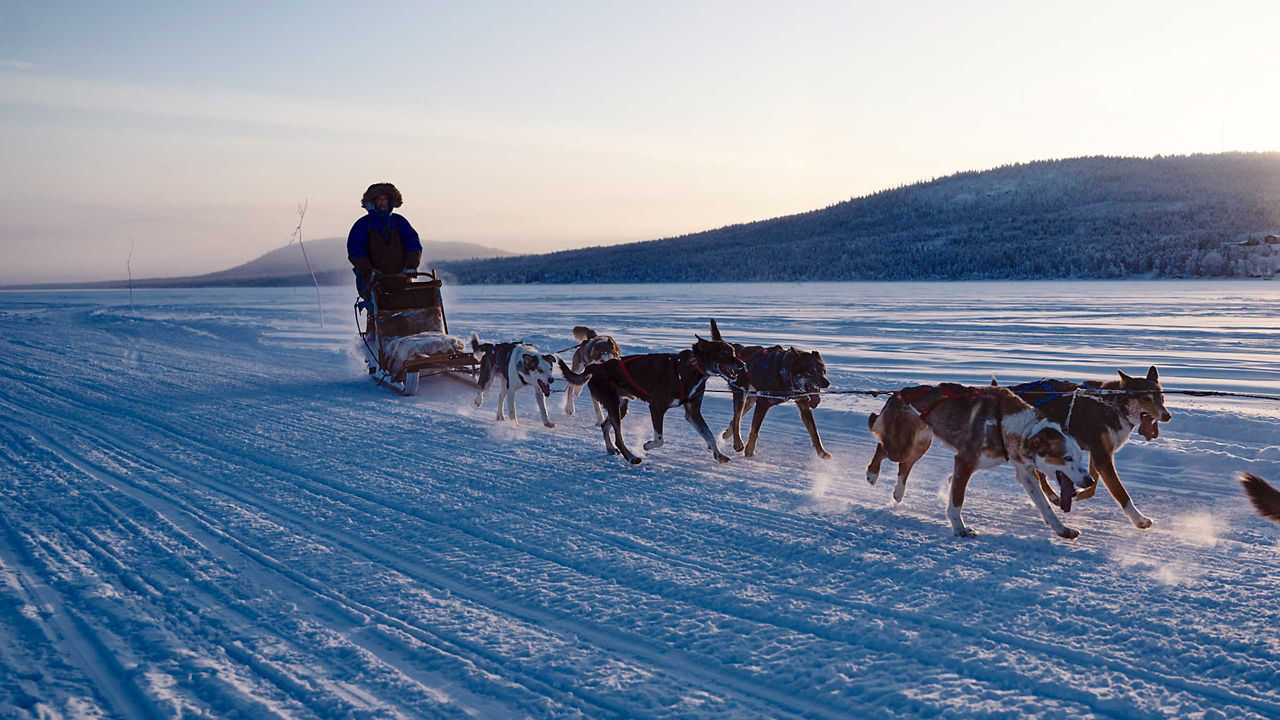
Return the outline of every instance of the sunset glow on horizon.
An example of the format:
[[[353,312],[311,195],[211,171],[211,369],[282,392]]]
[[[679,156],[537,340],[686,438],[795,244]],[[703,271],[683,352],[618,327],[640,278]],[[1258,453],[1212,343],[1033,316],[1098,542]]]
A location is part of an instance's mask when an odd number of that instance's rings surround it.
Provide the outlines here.
[[[731,2],[632,4],[555,3],[299,4],[286,8],[234,2],[217,6],[33,4],[0,9],[0,142],[8,171],[0,182],[0,241],[7,259],[0,283],[120,278],[131,242],[135,276],[192,274],[230,267],[286,243],[306,199],[306,237],[343,236],[361,212],[357,199],[370,182],[393,181],[406,195],[402,211],[426,239],[477,242],[513,252],[535,252],[657,238],[813,209],[912,181],[1015,162],[1098,154],[1135,156],[1280,149],[1275,28],[1280,26],[1280,4],[1254,1],[1178,7],[1168,3],[1080,3],[1049,8],[1020,3],[808,3],[789,5]]]

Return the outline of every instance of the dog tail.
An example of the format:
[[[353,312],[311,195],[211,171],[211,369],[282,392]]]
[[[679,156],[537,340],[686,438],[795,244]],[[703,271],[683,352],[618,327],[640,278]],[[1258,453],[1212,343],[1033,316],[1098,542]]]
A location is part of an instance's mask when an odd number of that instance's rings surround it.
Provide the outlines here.
[[[476,332],[472,330],[470,337],[470,345],[472,350],[472,354],[477,360],[481,359],[484,353],[489,351],[493,347],[491,343],[481,343]]]
[[[573,329],[573,335],[575,339],[581,343],[596,337],[597,333],[593,330],[584,326],[575,326]]]
[[[1280,491],[1278,491],[1257,475],[1246,472],[1240,472],[1239,478],[1244,490],[1257,511],[1264,517],[1274,521],[1280,522]]]
[[[579,385],[584,384],[589,381],[591,377],[591,373],[574,373],[570,367],[560,358],[555,358],[566,381],[575,385]]]

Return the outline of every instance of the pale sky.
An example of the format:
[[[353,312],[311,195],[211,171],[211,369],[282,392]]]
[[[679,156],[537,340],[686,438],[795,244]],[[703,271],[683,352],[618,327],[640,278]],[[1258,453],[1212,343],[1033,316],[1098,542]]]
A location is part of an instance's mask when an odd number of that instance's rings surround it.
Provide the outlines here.
[[[0,282],[122,278],[131,242],[135,277],[197,273],[230,267],[288,242],[299,203],[309,200],[306,237],[343,236],[362,213],[358,197],[369,183],[391,180],[405,193],[404,213],[427,239],[475,241],[518,253],[657,238],[818,208],[877,190],[959,171],[1048,158],[1280,149],[1280,2],[1086,2],[586,2],[218,3],[42,2],[0,4]]]

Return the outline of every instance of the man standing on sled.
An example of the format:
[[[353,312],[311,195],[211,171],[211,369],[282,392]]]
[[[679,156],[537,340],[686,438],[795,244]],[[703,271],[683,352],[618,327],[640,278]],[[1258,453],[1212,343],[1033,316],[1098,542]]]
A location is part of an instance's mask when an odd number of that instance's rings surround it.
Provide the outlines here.
[[[402,205],[402,196],[396,187],[388,182],[370,185],[361,198],[361,203],[368,213],[355,222],[349,234],[347,245],[348,257],[356,277],[357,288],[361,296],[367,299],[370,282],[375,271],[382,275],[384,284],[393,278],[393,282],[404,282],[402,273],[416,270],[421,260],[422,246],[418,234],[405,217],[391,212]]]

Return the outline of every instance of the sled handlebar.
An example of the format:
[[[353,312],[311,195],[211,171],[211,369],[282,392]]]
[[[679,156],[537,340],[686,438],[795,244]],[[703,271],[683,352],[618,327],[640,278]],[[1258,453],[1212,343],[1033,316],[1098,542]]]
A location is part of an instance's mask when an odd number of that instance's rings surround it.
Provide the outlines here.
[[[383,278],[393,277],[396,278],[413,278],[424,277],[434,280],[438,279],[436,275],[435,271],[426,271],[408,270],[397,273],[385,273],[374,269],[370,277],[371,284],[379,284]]]

